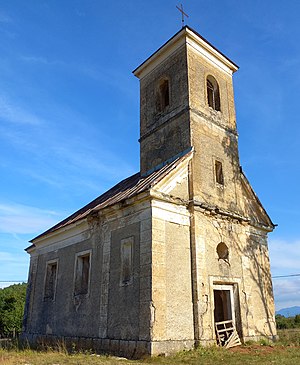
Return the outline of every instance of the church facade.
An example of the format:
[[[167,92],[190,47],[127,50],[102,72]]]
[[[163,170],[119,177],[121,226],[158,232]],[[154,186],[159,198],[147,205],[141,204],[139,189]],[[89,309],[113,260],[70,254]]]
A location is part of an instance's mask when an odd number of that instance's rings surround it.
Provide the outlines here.
[[[32,245],[26,249],[30,256],[30,263],[27,298],[24,319],[23,337],[31,343],[54,343],[61,339],[70,347],[92,349],[126,356],[137,357],[146,354],[154,355],[187,349],[199,344],[223,343],[219,338],[216,324],[231,322],[240,341],[276,338],[274,307],[267,238],[274,226],[240,167],[232,78],[238,67],[229,59],[192,29],[185,26],[134,71],[140,82],[140,172],[124,180],[69,217],[31,241]]]

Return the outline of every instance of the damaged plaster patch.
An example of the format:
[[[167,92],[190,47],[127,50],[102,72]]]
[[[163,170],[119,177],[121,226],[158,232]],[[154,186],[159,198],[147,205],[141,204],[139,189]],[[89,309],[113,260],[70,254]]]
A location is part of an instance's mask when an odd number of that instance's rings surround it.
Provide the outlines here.
[[[152,330],[155,320],[155,315],[156,309],[152,301],[151,300],[150,307],[150,326]]]

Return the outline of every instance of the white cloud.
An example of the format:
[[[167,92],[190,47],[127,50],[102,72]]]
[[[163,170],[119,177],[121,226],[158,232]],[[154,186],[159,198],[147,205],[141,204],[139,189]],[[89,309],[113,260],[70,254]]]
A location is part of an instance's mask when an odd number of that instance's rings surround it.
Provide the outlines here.
[[[13,154],[0,156],[0,164],[4,168],[12,169],[26,177],[60,190],[72,186],[72,190],[85,188],[99,193],[116,181],[136,172],[134,168],[124,160],[124,156],[119,156],[115,153],[108,150],[105,145],[96,145],[95,141],[91,141],[90,145],[85,142],[91,139],[92,132],[85,132],[85,124],[81,117],[71,112],[66,112],[63,108],[57,111],[58,115],[50,116],[49,121],[45,118],[42,126],[35,127],[26,125],[20,126],[16,124],[1,125],[1,116],[6,117],[3,108],[1,113],[1,96],[0,98],[0,139],[17,151],[19,157],[22,151],[22,159],[15,159]],[[60,115],[60,120],[72,120],[76,127],[77,134],[72,132],[65,138],[65,131],[55,122]],[[103,140],[110,141],[110,136],[100,136]],[[15,114],[10,116],[10,120],[17,118]],[[43,162],[47,160],[47,165]]]
[[[44,210],[34,207],[18,204],[0,204],[0,232],[4,233],[19,234],[31,234],[38,233],[54,225],[62,217],[59,213],[52,211]]]
[[[300,274],[300,240],[288,241],[278,239],[273,241],[272,238],[269,242],[269,247],[271,266],[272,276]],[[286,277],[284,278],[274,278],[273,282],[276,310],[283,308],[300,305],[300,277]]]
[[[98,83],[105,84],[109,87],[124,94],[124,97],[128,98],[136,102],[136,93],[132,89],[131,84],[132,80],[129,74],[125,76],[123,72],[119,72],[115,69],[109,69],[107,65],[105,73],[99,71],[98,65],[94,66],[90,64],[81,64],[77,62],[75,63],[71,60],[61,61],[63,60],[52,59],[38,55],[20,55],[19,57],[21,61],[34,65],[34,64],[38,64],[41,66],[57,66],[62,68],[66,73],[71,73],[74,77],[80,75],[90,79]]]
[[[24,151],[25,149],[31,151],[35,146],[34,141],[29,139],[28,137],[26,140],[26,135],[24,135],[24,132],[17,130],[9,129],[11,128],[1,125],[0,126],[0,139],[10,144],[10,146],[19,148],[20,146]],[[3,154],[2,154],[0,158],[3,158]],[[7,166],[7,163],[4,165]],[[1,120],[1,115],[0,118]]]
[[[0,271],[0,288],[1,288],[18,283],[23,281],[27,281],[28,270],[29,264],[29,255],[24,252],[20,251],[20,253],[12,253],[4,251],[0,251],[0,260],[1,264]]]
[[[46,65],[51,66],[56,66],[58,65],[65,66],[67,65],[63,62],[58,60],[51,60],[47,58],[39,56],[35,56],[31,55],[29,56],[23,55],[19,58],[24,61],[30,63],[37,63]]]
[[[11,123],[17,124],[21,124],[38,126],[42,124],[43,124],[43,122],[39,117],[34,114],[23,109],[17,105],[8,100],[8,98],[2,95],[0,95],[0,119],[4,120]]]
[[[272,238],[269,242],[269,247],[271,264],[272,274],[274,276],[278,275],[282,275],[295,274],[300,273],[300,264],[299,266],[300,258],[300,240],[288,241],[282,240],[276,239],[278,240],[272,240]]]
[[[284,278],[280,279],[274,279],[273,282],[275,302],[276,306],[276,310],[289,307],[296,306],[300,306],[300,278]]]
[[[6,263],[15,261],[15,256],[12,254],[8,252],[1,252],[0,250],[0,261],[2,262],[6,262]]]
[[[3,281],[5,282],[0,282],[0,289],[2,289],[15,284],[20,284],[20,282],[16,282],[8,281],[7,282]]]

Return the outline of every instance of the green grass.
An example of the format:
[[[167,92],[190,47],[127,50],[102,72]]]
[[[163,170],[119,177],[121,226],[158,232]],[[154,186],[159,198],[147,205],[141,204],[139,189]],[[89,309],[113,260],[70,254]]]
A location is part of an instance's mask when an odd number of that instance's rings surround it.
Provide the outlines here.
[[[98,364],[109,365],[124,365],[132,364],[136,365],[157,364],[182,365],[187,364],[194,365],[192,364],[217,365],[221,364],[228,365],[252,365],[256,364],[263,365],[295,365],[300,364],[300,331],[286,330],[281,330],[279,333],[281,340],[275,344],[267,343],[265,340],[260,343],[254,343],[227,350],[216,346],[204,348],[202,347],[192,351],[181,352],[174,356],[164,357],[149,358],[142,360],[130,360],[102,355],[97,355],[88,353],[68,354],[63,347],[56,351],[49,349],[45,351],[36,351],[28,349],[20,350],[17,347],[9,349],[0,349],[0,365],[94,365]]]
[[[299,328],[297,329],[288,329],[278,330],[278,334],[280,339],[279,342],[281,344],[286,346],[290,346],[292,345],[296,346],[300,346],[300,330]]]

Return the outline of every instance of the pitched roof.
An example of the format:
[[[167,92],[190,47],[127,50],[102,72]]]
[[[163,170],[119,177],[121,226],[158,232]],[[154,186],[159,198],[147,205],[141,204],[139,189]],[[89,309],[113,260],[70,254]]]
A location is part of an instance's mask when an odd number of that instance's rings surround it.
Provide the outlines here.
[[[187,25],[186,25],[182,28],[168,40],[160,47],[153,53],[143,62],[131,72],[136,76],[138,75],[138,70],[140,70],[145,65],[149,62],[149,60],[160,53],[163,48],[170,43],[175,39],[181,34],[186,34],[188,30],[189,31],[193,33],[205,43],[214,50],[227,60],[230,64],[231,63],[235,70],[235,71],[239,69],[239,66],[235,63],[223,53],[219,50],[206,39],[202,36],[196,31],[194,29]]]
[[[164,177],[190,155],[190,152],[184,150],[184,155],[176,156],[174,160],[168,163],[161,165],[155,170],[145,176],[137,173],[123,180],[107,191],[65,219],[30,241],[33,242],[38,239],[69,225],[79,221],[100,210],[118,203],[122,202],[127,199],[135,196],[142,192],[146,191],[158,182]]]

